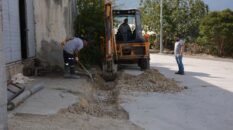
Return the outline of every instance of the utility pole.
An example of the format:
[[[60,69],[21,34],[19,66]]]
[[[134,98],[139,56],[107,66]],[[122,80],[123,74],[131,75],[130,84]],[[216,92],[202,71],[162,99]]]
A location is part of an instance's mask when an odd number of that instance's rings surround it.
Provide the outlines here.
[[[0,0],[0,130],[7,130],[7,92],[6,87],[5,70],[5,63],[3,49],[3,39],[2,35],[3,33],[2,20],[3,22],[2,17],[2,0]]]
[[[160,0],[160,53],[163,53],[163,0]]]

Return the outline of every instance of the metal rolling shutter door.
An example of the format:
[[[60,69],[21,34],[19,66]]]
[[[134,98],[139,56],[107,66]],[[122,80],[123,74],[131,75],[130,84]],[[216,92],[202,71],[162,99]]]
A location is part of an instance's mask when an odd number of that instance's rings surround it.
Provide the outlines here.
[[[36,53],[36,49],[35,36],[35,29],[34,16],[33,12],[34,14],[33,4],[33,0],[26,0],[27,16],[27,27],[28,31],[27,34],[28,50],[28,57],[35,57]]]
[[[19,10],[19,0],[3,0],[3,34],[4,50],[6,59],[6,63],[8,63],[21,60],[21,46],[20,33],[20,29]]]

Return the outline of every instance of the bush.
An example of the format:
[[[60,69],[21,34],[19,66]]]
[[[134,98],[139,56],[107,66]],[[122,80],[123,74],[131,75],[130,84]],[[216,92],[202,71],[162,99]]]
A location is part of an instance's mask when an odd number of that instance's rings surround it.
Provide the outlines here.
[[[200,36],[198,40],[200,44],[201,45],[205,47],[206,49],[210,49],[211,52],[209,53],[214,54],[220,56],[232,56],[233,54],[233,31],[232,33],[233,27],[233,13],[231,10],[227,9],[220,12],[212,12],[210,13],[203,19],[199,28],[200,28]]]
[[[79,0],[77,1],[78,13],[74,25],[76,35],[79,36],[83,36],[87,38],[89,42],[89,46],[81,50],[80,55],[80,60],[86,67],[90,67],[95,64],[99,64],[101,62],[101,58],[102,54],[100,48],[100,41],[101,43],[100,37],[105,35],[104,34],[104,4],[97,0]]]

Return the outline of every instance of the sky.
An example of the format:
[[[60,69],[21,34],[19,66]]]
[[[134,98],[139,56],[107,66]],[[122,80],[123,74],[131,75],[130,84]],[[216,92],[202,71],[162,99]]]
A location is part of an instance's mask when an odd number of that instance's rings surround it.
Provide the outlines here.
[[[208,5],[210,10],[213,11],[219,11],[224,9],[229,8],[232,10],[233,10],[233,0],[204,0],[204,2]],[[139,5],[139,1],[141,0],[117,0],[117,3],[124,6],[123,8],[137,8]]]

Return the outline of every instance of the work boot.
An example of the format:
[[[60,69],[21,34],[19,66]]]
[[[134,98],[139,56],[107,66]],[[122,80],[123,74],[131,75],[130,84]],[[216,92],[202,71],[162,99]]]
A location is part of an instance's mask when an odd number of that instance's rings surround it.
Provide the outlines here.
[[[70,67],[70,74],[74,75],[75,73],[75,66],[73,65],[71,66]]]
[[[66,65],[65,63],[64,70],[64,77],[67,78],[71,76],[70,72],[70,68],[68,62]]]

